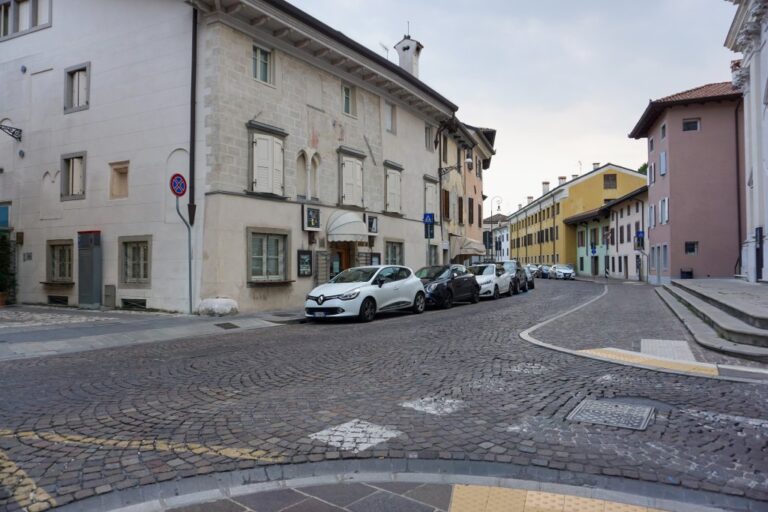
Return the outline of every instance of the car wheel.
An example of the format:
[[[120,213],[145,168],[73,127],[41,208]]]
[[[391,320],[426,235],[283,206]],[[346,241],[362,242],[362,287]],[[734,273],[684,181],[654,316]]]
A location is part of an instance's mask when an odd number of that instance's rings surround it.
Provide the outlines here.
[[[519,281],[515,281],[514,285],[513,294],[516,295],[520,293],[520,286]]]
[[[493,299],[495,300],[499,299],[500,295],[499,289],[497,285],[496,287],[495,285],[493,295]]]
[[[443,309],[449,309],[452,307],[453,303],[453,295],[451,291],[449,290],[446,295],[443,301],[442,305]]]
[[[418,292],[415,297],[412,308],[412,312],[416,314],[420,314],[424,312],[425,308],[425,296],[423,292]]]
[[[532,290],[535,288],[535,280],[532,280],[529,285],[529,289]]]
[[[473,293],[471,297],[471,303],[476,304],[479,302],[480,298],[480,291],[479,287],[478,287],[473,290]]]
[[[375,300],[368,296],[361,304],[359,313],[358,317],[361,322],[369,322],[373,320],[376,314],[376,305]]]
[[[524,282],[524,284],[522,290],[524,292],[528,292],[529,288],[528,287],[528,283],[527,278]]]

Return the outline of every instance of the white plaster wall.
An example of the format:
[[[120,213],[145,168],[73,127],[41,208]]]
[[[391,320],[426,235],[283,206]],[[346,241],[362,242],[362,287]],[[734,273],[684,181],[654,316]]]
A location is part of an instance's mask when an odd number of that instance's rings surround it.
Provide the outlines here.
[[[40,284],[46,277],[46,240],[65,238],[76,240],[78,230],[101,230],[105,284],[118,284],[118,236],[152,234],[152,287],[144,290],[118,290],[118,304],[121,297],[146,298],[148,307],[176,310],[186,310],[187,268],[186,231],[181,228],[167,184],[171,172],[187,173],[189,122],[190,45],[192,10],[186,3],[169,0],[134,0],[130,2],[105,2],[98,0],[53,0],[52,27],[0,42],[0,118],[8,118],[24,131],[21,144],[4,135],[0,139],[0,166],[6,170],[0,177],[0,201],[12,201],[13,228],[26,234],[20,253],[31,254],[31,261],[19,261],[20,300],[27,302],[45,302],[48,295],[70,295],[70,304],[77,302],[77,289],[49,289]],[[61,154],[86,150],[86,199],[62,202],[59,198]],[[85,62],[91,62],[90,109],[63,114],[65,68]],[[109,199],[110,162],[130,160],[128,199]],[[73,278],[78,282],[76,255]],[[47,189],[41,185],[45,175],[49,181]],[[27,155],[22,159],[17,156],[21,148]],[[28,69],[24,74],[19,71],[22,65]]]

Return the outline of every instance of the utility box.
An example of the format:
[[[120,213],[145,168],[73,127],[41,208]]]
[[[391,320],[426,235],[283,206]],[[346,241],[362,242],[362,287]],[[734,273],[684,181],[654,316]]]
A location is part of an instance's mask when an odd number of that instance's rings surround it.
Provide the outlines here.
[[[116,306],[116,285],[104,285],[104,307],[114,309]]]
[[[87,309],[99,309],[102,304],[102,250],[100,236],[100,231],[78,232],[78,303],[80,308]]]

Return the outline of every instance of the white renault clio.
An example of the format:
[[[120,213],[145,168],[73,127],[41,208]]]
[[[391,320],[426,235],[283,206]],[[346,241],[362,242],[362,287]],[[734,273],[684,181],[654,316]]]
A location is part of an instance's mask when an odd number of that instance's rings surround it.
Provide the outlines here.
[[[421,280],[415,276],[411,269],[401,266],[384,265],[378,266],[355,267],[345,270],[337,275],[329,282],[313,289],[305,299],[305,316],[312,318],[325,318],[358,317],[359,321],[368,322],[373,320],[377,312],[409,308],[418,315],[425,310],[425,294]]]

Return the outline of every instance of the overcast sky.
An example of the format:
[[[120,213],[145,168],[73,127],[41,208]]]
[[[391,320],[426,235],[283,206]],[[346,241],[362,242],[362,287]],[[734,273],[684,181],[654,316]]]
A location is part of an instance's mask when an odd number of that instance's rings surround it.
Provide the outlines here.
[[[502,197],[501,212],[510,214],[528,195],[539,196],[544,179],[556,185],[558,176],[578,173],[590,170],[593,162],[610,162],[636,169],[646,160],[645,144],[626,137],[650,100],[708,83],[730,80],[729,62],[737,56],[722,46],[736,7],[724,0],[489,0],[478,2],[447,0],[293,0],[297,6],[382,55],[381,42],[391,47],[402,38],[409,20],[411,35],[425,46],[420,61],[420,78],[460,107],[457,116],[469,124],[496,128],[496,155],[484,182],[487,213],[493,196]],[[397,61],[396,51],[389,51],[390,60]]]

